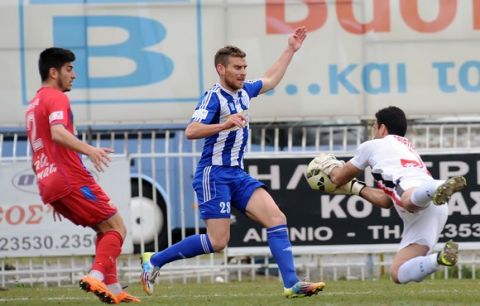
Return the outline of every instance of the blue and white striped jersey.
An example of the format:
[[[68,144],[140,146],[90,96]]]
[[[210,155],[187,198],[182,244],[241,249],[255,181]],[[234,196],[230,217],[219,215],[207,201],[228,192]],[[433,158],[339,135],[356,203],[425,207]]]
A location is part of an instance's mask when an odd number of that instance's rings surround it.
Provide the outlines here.
[[[248,111],[250,104],[250,99],[256,97],[259,93],[263,85],[262,80],[244,81],[243,88],[235,92],[231,92],[224,88],[218,83],[206,92],[198,104],[191,120],[205,124],[216,124],[225,122],[231,114],[243,113],[247,122],[243,128],[235,127],[205,138],[205,141],[201,158],[197,167],[204,167],[212,165],[235,166],[239,166],[243,168],[243,158],[248,138],[249,131],[248,124]]]

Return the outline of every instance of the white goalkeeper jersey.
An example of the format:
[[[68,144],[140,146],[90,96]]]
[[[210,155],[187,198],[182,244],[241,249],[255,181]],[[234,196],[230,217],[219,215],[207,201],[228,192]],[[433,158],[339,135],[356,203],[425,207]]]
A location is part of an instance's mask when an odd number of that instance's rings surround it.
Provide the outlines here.
[[[263,85],[262,80],[245,81],[242,89],[232,92],[224,88],[217,82],[211,89],[207,91],[199,102],[195,110],[191,120],[206,124],[224,123],[231,114],[243,113],[246,119],[246,125],[242,128],[234,127],[205,138],[205,142],[201,158],[198,165],[199,168],[213,165],[234,166],[239,166],[243,168],[243,158],[246,147],[249,134],[248,115],[248,110],[250,106],[250,99],[256,97],[259,93]]]
[[[430,174],[424,163],[411,142],[406,138],[395,135],[389,135],[380,139],[375,139],[362,143],[358,148],[354,156],[350,161],[354,166],[362,170],[369,166],[372,168],[372,175],[382,189],[392,190],[404,179],[412,179],[417,180],[432,179]]]
[[[438,238],[444,227],[448,216],[448,205],[430,205],[425,209],[414,212],[407,211],[402,205],[401,196],[406,187],[410,187],[417,186],[428,180],[433,180],[424,163],[410,141],[406,138],[395,135],[389,135],[381,139],[376,139],[365,142],[359,146],[354,156],[350,161],[354,166],[360,169],[364,169],[368,166],[371,166],[373,175],[379,188],[389,195],[395,204],[394,207],[403,221],[403,227],[402,238],[399,246],[399,250],[404,248],[412,244],[418,244],[427,246],[431,250],[438,240]]]

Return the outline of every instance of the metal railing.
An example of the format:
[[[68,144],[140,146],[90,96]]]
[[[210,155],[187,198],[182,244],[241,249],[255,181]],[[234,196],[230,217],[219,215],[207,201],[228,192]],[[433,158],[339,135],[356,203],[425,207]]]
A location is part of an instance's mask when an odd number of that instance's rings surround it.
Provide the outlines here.
[[[151,250],[158,250],[192,233],[198,233],[203,230],[196,207],[196,200],[190,184],[201,151],[202,141],[186,141],[183,129],[179,127],[174,129],[153,128],[95,129],[80,130],[80,138],[96,146],[114,147],[116,153],[130,156],[133,171],[140,177],[149,177],[161,187],[164,193],[158,193],[155,184],[144,186],[142,179],[137,179],[139,197],[150,193],[155,204],[162,198],[166,207],[166,225],[164,229],[166,236],[156,235],[148,245],[143,238],[137,241],[136,252],[143,252],[147,247]],[[254,157],[266,156],[272,158],[292,155],[313,156],[320,151],[351,154],[359,144],[368,139],[370,132],[369,121],[356,124],[344,125],[326,125],[313,123],[295,124],[256,124],[251,126],[251,137],[248,144],[249,152],[247,156]],[[260,275],[278,277],[277,266],[269,261],[269,253],[240,256],[230,256],[228,250],[220,254],[212,254],[172,263],[162,268],[161,281],[209,281],[254,278]],[[73,257],[51,258],[0,258],[0,285],[5,286],[17,283],[52,285],[65,285],[74,283],[87,272],[91,264],[91,257]],[[302,254],[296,259],[297,267],[308,278],[359,279],[378,277],[387,271],[394,251],[388,250],[380,254],[332,255],[320,255]],[[480,122],[434,122],[410,124],[408,136],[420,152],[439,151],[452,151],[467,152],[480,149]],[[28,159],[31,153],[23,131],[0,131],[0,163]],[[138,281],[140,270],[138,255],[123,255],[118,263],[121,281],[131,282]],[[455,277],[462,278],[467,273],[470,278],[476,278],[476,268],[480,262],[476,251],[461,252],[458,271]],[[144,232],[148,225],[140,222],[138,230]],[[173,212],[171,203],[180,208]],[[446,271],[443,277],[452,277]]]

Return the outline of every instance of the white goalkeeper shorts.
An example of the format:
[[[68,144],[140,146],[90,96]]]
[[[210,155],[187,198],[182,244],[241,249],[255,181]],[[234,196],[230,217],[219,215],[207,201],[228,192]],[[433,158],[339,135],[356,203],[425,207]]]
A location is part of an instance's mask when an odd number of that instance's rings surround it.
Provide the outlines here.
[[[434,180],[431,176],[427,175],[420,175],[422,176],[406,177],[402,178],[398,185],[401,189],[401,190],[405,191],[411,188],[420,186],[424,184],[433,180]]]
[[[427,246],[430,252],[437,242],[442,231],[446,223],[448,216],[448,205],[442,205],[438,206],[431,204],[425,209],[413,213],[406,211],[402,208],[394,205],[399,215],[403,221],[404,227],[400,243],[399,250],[411,244],[418,244]]]

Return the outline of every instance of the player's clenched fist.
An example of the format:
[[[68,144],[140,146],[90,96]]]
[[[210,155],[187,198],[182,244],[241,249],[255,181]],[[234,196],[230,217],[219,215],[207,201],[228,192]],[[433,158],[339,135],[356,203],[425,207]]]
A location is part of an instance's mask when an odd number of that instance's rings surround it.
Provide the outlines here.
[[[225,123],[225,129],[229,129],[235,127],[242,128],[244,127],[246,123],[246,119],[245,116],[239,113],[235,114],[233,114],[230,116],[229,117]]]

